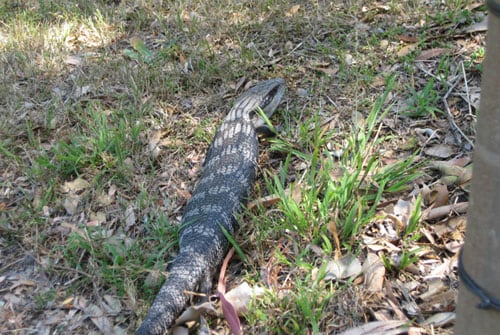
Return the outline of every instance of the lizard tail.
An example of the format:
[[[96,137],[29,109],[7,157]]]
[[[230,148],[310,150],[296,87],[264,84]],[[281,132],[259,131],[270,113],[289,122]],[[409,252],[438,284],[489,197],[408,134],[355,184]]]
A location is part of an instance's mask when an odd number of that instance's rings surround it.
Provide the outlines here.
[[[205,273],[208,267],[206,261],[206,256],[199,254],[185,253],[181,252],[176,258],[174,262],[167,267],[168,277],[155,299],[144,321],[136,332],[135,335],[158,335],[162,334],[171,326],[190,298],[189,292],[194,292],[205,284],[205,280],[210,280],[211,274]]]

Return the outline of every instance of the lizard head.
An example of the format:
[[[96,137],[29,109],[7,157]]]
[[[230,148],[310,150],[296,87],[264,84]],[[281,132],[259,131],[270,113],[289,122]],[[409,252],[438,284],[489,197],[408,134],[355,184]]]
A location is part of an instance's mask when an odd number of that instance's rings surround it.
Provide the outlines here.
[[[237,110],[244,115],[248,115],[255,127],[257,129],[265,126],[265,122],[257,111],[260,108],[268,118],[273,114],[280,102],[285,90],[285,81],[281,78],[276,78],[261,82],[249,89],[240,96],[235,103],[233,110]]]

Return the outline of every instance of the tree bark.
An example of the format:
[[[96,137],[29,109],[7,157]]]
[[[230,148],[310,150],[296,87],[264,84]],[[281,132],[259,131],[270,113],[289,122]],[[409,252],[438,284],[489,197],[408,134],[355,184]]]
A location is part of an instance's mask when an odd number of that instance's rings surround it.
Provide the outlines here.
[[[463,251],[462,263],[465,270],[476,283],[491,297],[500,299],[500,17],[495,15],[490,10],[486,44],[487,48],[485,60],[483,64],[483,75],[480,108],[477,126],[477,135],[474,154],[474,166],[471,191],[471,199],[468,216],[467,231]],[[500,334],[500,312],[492,309],[487,310],[476,307],[482,301],[468,289],[462,279],[460,283],[457,311],[457,318],[454,334],[459,335],[480,334],[484,335],[495,334]]]

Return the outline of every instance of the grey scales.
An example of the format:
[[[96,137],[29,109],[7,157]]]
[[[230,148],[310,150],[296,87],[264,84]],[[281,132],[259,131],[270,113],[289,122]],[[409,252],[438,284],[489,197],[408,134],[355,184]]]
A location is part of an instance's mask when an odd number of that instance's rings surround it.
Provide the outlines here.
[[[278,106],[285,91],[285,81],[279,78],[262,81],[245,92],[239,97],[219,128],[210,146],[204,161],[200,178],[196,184],[191,198],[185,207],[180,227],[179,252],[176,258],[167,268],[168,276],[156,297],[146,317],[137,331],[136,335],[157,334],[164,334],[184,308],[190,298],[188,292],[202,291],[207,293],[211,287],[212,279],[220,265],[229,246],[224,230],[232,236],[237,226],[235,216],[241,209],[252,186],[256,174],[258,154],[258,132],[268,130],[265,123],[258,111],[259,107],[269,118]]]

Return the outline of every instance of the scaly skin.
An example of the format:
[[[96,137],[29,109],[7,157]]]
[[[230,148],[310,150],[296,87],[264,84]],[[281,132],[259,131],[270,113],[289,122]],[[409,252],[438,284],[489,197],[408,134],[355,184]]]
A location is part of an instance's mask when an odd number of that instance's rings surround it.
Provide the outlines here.
[[[181,223],[179,255],[167,268],[168,277],[154,301],[145,319],[135,334],[140,335],[164,334],[188,302],[189,296],[186,291],[206,290],[210,288],[212,279],[220,264],[228,247],[228,243],[223,230],[232,235],[236,228],[235,214],[239,212],[252,186],[256,173],[258,154],[258,143],[257,132],[266,125],[257,112],[259,106],[268,117],[274,112],[280,101],[285,89],[284,79],[277,78],[261,82],[240,96],[218,130],[205,159],[201,176],[194,189],[192,197],[185,208]]]

